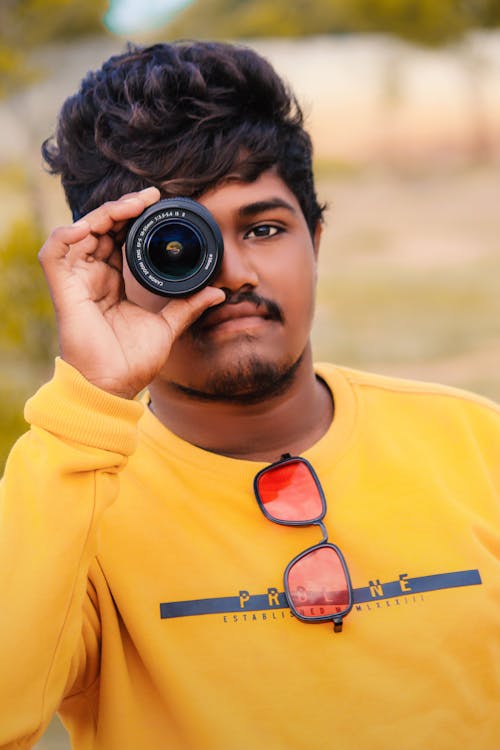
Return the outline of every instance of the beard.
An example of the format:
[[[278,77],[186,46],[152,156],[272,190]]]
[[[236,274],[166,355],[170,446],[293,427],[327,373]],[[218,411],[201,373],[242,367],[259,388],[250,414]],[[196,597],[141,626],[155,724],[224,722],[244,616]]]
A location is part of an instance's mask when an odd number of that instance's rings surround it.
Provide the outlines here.
[[[205,326],[218,307],[247,302],[264,311],[267,318],[280,324],[284,324],[284,315],[280,306],[273,301],[258,295],[253,289],[234,293],[227,292],[226,301],[219,306],[206,310],[184,335],[189,338],[200,356],[209,361],[214,357],[213,371],[208,376],[201,389],[170,381],[170,385],[190,398],[206,401],[237,404],[255,404],[285,393],[291,386],[304,355],[304,351],[295,361],[282,362],[270,361],[252,352],[255,342],[251,333],[242,338],[240,353],[221,362],[205,333]]]
[[[171,383],[175,388],[189,397],[204,401],[238,404],[255,404],[283,394],[292,386],[304,355],[304,352],[294,363],[280,364],[264,361],[254,356],[241,360],[213,373],[205,383],[203,391],[179,384]]]

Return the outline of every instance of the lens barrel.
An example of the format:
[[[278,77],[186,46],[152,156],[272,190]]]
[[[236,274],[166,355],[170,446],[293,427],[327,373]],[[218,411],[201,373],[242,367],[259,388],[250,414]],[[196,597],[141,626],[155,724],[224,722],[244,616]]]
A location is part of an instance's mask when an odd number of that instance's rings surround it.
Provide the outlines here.
[[[180,197],[162,200],[145,210],[133,223],[128,231],[125,249],[126,260],[133,275],[143,287],[159,296],[187,296],[209,284],[219,270],[223,254],[223,239],[216,221],[206,208],[192,199]]]

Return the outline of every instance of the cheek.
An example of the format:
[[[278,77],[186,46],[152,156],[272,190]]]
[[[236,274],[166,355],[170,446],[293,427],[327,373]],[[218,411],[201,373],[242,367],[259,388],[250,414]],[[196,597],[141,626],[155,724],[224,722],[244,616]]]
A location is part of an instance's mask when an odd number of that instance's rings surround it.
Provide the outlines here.
[[[315,258],[311,248],[310,254],[298,253],[289,253],[287,257],[270,270],[272,275],[267,276],[272,284],[274,278],[275,293],[275,300],[283,309],[286,317],[293,326],[305,327],[310,325],[314,311],[317,270]]]

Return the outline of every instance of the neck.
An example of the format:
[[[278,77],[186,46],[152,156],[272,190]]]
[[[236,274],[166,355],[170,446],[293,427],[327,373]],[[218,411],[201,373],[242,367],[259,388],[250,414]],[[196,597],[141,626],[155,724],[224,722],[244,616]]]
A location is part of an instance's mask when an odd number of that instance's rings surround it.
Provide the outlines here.
[[[311,354],[307,352],[300,364],[292,382],[287,390],[258,403],[230,403],[202,400],[185,393],[163,381],[155,381],[150,388],[151,402],[150,407],[158,419],[169,429],[183,439],[203,449],[233,458],[258,461],[274,461],[286,452],[297,455],[309,448],[321,438],[330,426],[333,416],[333,403],[331,395],[325,384],[317,378],[313,370]]]

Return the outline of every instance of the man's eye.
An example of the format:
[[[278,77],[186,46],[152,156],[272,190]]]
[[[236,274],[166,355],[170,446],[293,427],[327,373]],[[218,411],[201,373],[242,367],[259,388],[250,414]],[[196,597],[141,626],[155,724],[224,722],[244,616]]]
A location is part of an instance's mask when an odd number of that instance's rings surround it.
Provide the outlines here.
[[[254,227],[245,234],[245,239],[250,238],[264,238],[271,237],[277,234],[281,231],[277,226],[267,225],[264,224]]]

